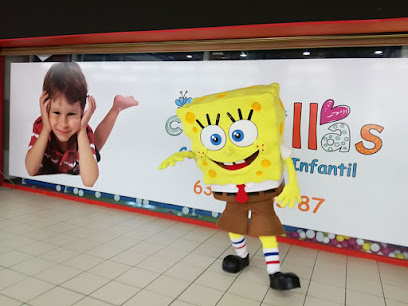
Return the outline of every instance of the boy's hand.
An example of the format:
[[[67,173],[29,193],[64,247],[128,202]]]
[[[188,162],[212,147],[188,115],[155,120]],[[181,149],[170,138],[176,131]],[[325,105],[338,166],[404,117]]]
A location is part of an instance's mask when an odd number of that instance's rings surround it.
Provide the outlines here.
[[[80,129],[85,130],[87,130],[86,129],[91,118],[96,108],[96,104],[95,100],[92,96],[88,96],[88,109],[85,111],[81,120],[81,125]]]
[[[40,97],[39,101],[40,105],[40,109],[43,126],[43,130],[44,130],[47,132],[51,132],[51,125],[49,119],[50,103],[51,103],[49,98],[48,97],[48,93],[45,91],[43,91]]]

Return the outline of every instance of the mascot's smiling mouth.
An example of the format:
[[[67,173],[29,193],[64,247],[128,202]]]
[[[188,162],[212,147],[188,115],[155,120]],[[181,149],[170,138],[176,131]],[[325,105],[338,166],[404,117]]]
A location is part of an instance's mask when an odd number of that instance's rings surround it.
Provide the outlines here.
[[[258,150],[250,156],[243,160],[238,161],[230,163],[224,163],[215,161],[211,159],[209,160],[211,160],[221,167],[228,170],[238,170],[243,168],[251,164],[257,157],[259,153],[259,150]]]

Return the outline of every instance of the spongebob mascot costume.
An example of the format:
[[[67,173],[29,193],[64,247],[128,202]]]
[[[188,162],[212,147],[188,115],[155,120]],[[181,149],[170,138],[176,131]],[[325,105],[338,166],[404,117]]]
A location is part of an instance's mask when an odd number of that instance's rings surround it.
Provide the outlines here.
[[[274,198],[281,202],[280,206],[285,207],[288,203],[291,208],[301,200],[294,167],[291,157],[291,149],[282,144],[285,115],[285,111],[279,96],[279,85],[275,83],[269,85],[260,85],[213,94],[194,99],[177,110],[177,115],[182,123],[184,132],[192,140],[192,151],[175,153],[161,163],[159,169],[163,169],[187,158],[195,159],[199,168],[202,170],[205,184],[210,185],[216,200],[226,201],[226,208],[216,224],[219,228],[228,232],[237,255],[229,255],[223,259],[223,271],[237,273],[249,265],[249,256],[244,235],[258,236],[262,243],[263,251],[270,280],[270,287],[277,290],[287,290],[300,287],[299,278],[293,273],[282,273],[280,269],[279,250],[276,236],[284,234],[284,229],[274,210]],[[284,164],[288,172],[289,182],[285,185],[283,178]],[[251,217],[248,222],[249,211],[251,211]]]

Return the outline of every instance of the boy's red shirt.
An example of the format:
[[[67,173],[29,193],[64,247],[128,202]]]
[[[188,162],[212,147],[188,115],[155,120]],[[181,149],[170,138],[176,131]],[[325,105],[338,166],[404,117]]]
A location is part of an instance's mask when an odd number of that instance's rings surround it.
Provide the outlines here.
[[[59,151],[56,144],[55,135],[51,131],[44,154],[43,160],[37,175],[63,173],[78,175],[80,170],[77,136],[76,132],[70,139],[68,148],[65,153]],[[35,144],[43,127],[42,118],[40,117],[34,122],[33,129],[33,133],[29,145],[29,150]],[[94,135],[92,130],[88,124],[87,129],[87,133],[91,149],[94,156],[96,159],[96,152],[94,142]]]

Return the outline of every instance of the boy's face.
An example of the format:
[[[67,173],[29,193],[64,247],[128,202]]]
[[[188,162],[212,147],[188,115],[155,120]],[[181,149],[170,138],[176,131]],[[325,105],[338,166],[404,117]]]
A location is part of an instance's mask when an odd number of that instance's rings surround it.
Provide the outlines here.
[[[79,130],[81,122],[82,114],[82,110],[79,101],[73,104],[69,104],[64,95],[60,95],[55,98],[51,102],[49,114],[49,118],[52,131],[60,142],[66,142]]]

